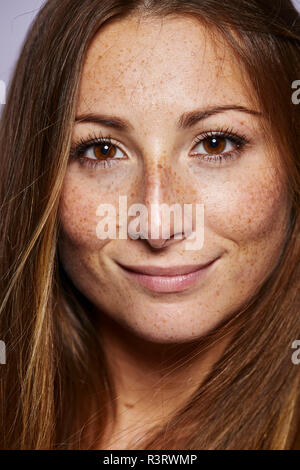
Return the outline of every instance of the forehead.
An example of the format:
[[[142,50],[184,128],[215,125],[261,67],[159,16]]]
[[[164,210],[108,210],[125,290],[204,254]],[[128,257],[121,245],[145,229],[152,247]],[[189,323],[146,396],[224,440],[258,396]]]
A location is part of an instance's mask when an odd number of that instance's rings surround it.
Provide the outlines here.
[[[136,16],[115,20],[101,28],[89,46],[84,65],[80,83],[80,91],[78,105],[78,112],[103,110],[112,111],[117,106],[120,113],[134,112],[137,118],[145,117],[145,112],[180,113],[182,110],[196,105],[233,103],[244,105],[249,104],[248,88],[245,84],[245,77],[239,64],[222,37],[214,35],[214,40],[206,28],[195,18],[174,15],[171,17],[142,19]]]

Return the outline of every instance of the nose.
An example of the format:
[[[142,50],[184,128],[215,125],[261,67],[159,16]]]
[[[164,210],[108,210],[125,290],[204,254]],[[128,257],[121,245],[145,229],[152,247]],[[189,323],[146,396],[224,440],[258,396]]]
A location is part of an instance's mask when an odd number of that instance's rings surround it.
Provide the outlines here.
[[[184,191],[180,191],[180,180],[172,171],[171,166],[160,161],[155,164],[152,162],[144,167],[143,181],[143,196],[142,201],[145,212],[144,217],[141,218],[140,229],[140,238],[145,239],[152,249],[161,249],[173,244],[182,242],[186,236],[184,232],[191,231],[189,227],[183,225],[191,225],[191,221],[184,217],[184,206],[183,202],[185,197]]]
[[[150,246],[155,249],[161,249],[171,244],[175,243],[179,240],[184,238],[183,227],[178,226],[178,222],[181,223],[182,217],[180,213],[177,219],[177,229],[176,228],[176,216],[169,207],[169,205],[165,203],[147,202],[145,206],[149,215],[147,223],[142,224],[140,232],[141,232],[141,238],[146,239]]]

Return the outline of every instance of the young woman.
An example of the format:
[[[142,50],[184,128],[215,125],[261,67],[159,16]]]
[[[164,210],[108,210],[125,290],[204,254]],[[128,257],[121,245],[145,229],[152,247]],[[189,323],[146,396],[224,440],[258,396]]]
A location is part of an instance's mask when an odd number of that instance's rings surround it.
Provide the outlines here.
[[[292,97],[296,80],[300,78],[300,18],[290,1],[258,0],[152,0],[47,0],[32,26],[15,69],[0,127],[1,163],[1,339],[6,343],[7,363],[1,366],[1,449],[297,449],[300,365],[293,359],[299,334],[299,268],[300,108]],[[164,227],[160,204],[203,208],[203,226],[193,211],[180,230],[172,218],[167,232]],[[128,208],[137,204],[148,210],[149,224],[130,225],[138,214],[124,213],[119,198],[125,198]],[[99,237],[103,208],[114,208],[108,223],[117,236]],[[188,248],[189,234],[200,235],[203,229],[203,243]]]

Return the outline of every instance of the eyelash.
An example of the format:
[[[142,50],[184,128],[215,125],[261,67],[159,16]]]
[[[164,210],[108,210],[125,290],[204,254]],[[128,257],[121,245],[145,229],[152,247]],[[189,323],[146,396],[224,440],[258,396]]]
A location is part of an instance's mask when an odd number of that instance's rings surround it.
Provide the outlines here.
[[[250,140],[243,134],[238,134],[234,132],[233,128],[226,128],[218,127],[213,130],[207,131],[198,136],[193,140],[196,145],[203,142],[207,139],[214,137],[220,137],[228,140],[234,144],[235,148],[222,154],[223,153],[212,155],[214,154],[208,154],[200,155],[196,153],[193,157],[198,158],[207,162],[213,162],[213,164],[217,164],[221,165],[225,161],[234,159],[238,157],[242,151],[244,147],[250,143]]]
[[[213,130],[207,131],[196,137],[193,143],[197,145],[212,137],[220,137],[228,140],[235,145],[235,149],[222,154],[208,154],[200,155],[196,153],[192,157],[199,159],[221,165],[226,160],[232,160],[238,157],[245,145],[249,144],[249,139],[244,135],[237,135],[232,128],[226,128],[218,127]],[[99,161],[80,156],[87,150],[94,145],[101,145],[106,144],[118,147],[118,145],[114,143],[110,135],[104,136],[100,132],[98,135],[94,134],[89,134],[86,139],[81,138],[73,143],[70,152],[70,159],[77,159],[81,165],[91,166],[93,168],[99,167],[106,168],[111,167],[118,160],[124,160],[119,158],[117,159],[112,158]]]
[[[74,142],[71,147],[70,154],[70,159],[77,159],[80,164],[90,166],[94,168],[100,166],[105,168],[107,167],[111,167],[112,163],[110,159],[100,161],[89,159],[85,157],[80,156],[88,149],[94,145],[101,145],[105,144],[112,145],[117,145],[113,143],[110,134],[104,137],[100,131],[99,135],[93,134],[89,134],[86,139],[81,138]]]

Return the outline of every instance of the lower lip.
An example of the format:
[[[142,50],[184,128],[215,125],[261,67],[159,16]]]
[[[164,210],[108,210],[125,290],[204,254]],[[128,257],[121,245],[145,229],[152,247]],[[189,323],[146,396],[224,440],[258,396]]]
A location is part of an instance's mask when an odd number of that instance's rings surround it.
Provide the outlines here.
[[[136,281],[141,285],[146,288],[152,291],[159,292],[178,292],[183,291],[194,285],[197,281],[204,278],[207,274],[215,261],[197,271],[191,273],[178,275],[174,276],[156,276],[148,275],[131,271],[124,268],[123,269],[128,276]]]

